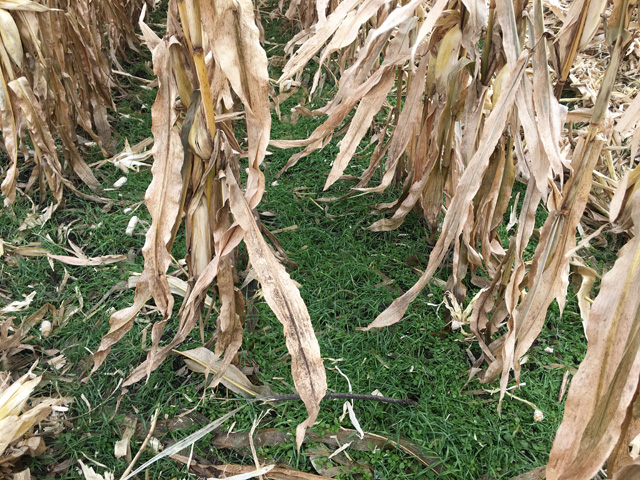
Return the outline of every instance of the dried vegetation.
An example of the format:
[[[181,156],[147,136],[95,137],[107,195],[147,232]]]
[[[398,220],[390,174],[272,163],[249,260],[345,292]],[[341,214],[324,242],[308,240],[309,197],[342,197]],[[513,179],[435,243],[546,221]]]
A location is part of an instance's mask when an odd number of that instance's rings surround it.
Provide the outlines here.
[[[284,267],[286,255],[254,214],[266,188],[261,166],[269,144],[277,148],[304,147],[289,159],[288,169],[344,131],[324,189],[342,180],[363,140],[375,145],[367,166],[348,195],[374,195],[401,186],[397,200],[373,207],[388,216],[367,227],[374,232],[397,230],[410,212],[418,211],[431,232],[429,261],[418,282],[363,329],[385,328],[401,321],[409,306],[445,262],[451,265],[447,300],[459,325],[468,325],[469,339],[480,346],[468,376],[486,384],[499,380],[501,403],[512,380],[519,384],[522,362],[541,332],[552,301],[564,308],[571,271],[581,282],[578,301],[588,340],[588,351],[570,386],[564,415],[544,474],[549,479],[591,479],[606,465],[609,478],[633,478],[640,461],[628,448],[640,434],[637,403],[640,374],[640,242],[636,234],[640,219],[640,171],[637,166],[640,136],[638,5],[630,0],[554,2],[411,1],[395,4],[380,0],[294,1],[280,9],[301,28],[284,49],[289,58],[278,81],[282,95],[292,88],[307,87],[310,95],[335,79],[336,92],[326,104],[311,111],[299,105],[295,113],[324,118],[307,139],[270,139],[271,114],[268,60],[261,43],[253,3],[248,0],[171,0],[168,7],[166,36],[159,38],[144,22],[139,23],[158,79],[158,94],[152,109],[153,179],[144,198],[152,219],[143,250],[145,267],[137,281],[134,304],[115,313],[94,357],[94,373],[151,298],[162,318],[153,324],[148,358],[123,381],[126,387],[148,376],[199,326],[202,342],[215,350],[198,350],[197,369],[226,384],[242,341],[245,306],[238,284],[259,280],[263,296],[283,326],[295,386],[309,413],[295,434],[298,448],[317,416],[327,386],[320,349],[304,301]],[[135,48],[134,27],[128,22],[143,2],[50,2],[48,8],[30,1],[0,1],[2,80],[0,99],[3,139],[10,161],[1,187],[7,206],[15,200],[20,162],[31,167],[30,179],[20,187],[26,195],[38,185],[41,203],[46,203],[45,184],[55,201],[47,216],[63,201],[63,186],[83,196],[63,169],[59,156],[81,181],[98,193],[100,186],[81,155],[79,128],[107,152],[111,143],[106,110],[113,107],[110,89],[116,87],[111,71],[125,45]],[[622,236],[626,242],[611,270],[604,275],[594,301],[589,298],[598,274],[579,257],[582,248],[602,238],[603,228]],[[187,280],[173,340],[160,341],[174,310],[175,283],[166,271],[175,263],[171,252],[182,224],[185,232]],[[508,212],[516,181],[527,186],[518,211]],[[207,339],[205,325],[215,310],[216,334]],[[542,207],[549,211],[543,226],[535,230],[535,215]],[[315,62],[316,73],[305,87],[303,74]],[[66,43],[54,41],[53,32],[62,32]],[[464,306],[470,287],[474,295],[471,306]],[[246,259],[238,252],[242,241],[246,247]],[[235,138],[244,129],[247,140]]]
[[[630,366],[638,362],[638,349],[633,343],[638,320],[637,279],[639,253],[634,235],[634,199],[637,191],[635,159],[638,152],[638,98],[632,104],[629,95],[638,91],[638,39],[628,31],[633,16],[637,33],[637,4],[616,0],[606,13],[607,2],[573,1],[570,6],[532,2],[483,2],[435,1],[428,9],[420,0],[390,7],[387,2],[342,2],[326,21],[318,21],[287,63],[278,84],[287,87],[319,52],[319,65],[309,93],[315,91],[325,63],[334,56],[339,70],[338,91],[325,106],[304,114],[327,116],[307,140],[271,141],[276,147],[306,147],[290,158],[288,169],[311,151],[323,147],[346,120],[346,132],[326,181],[325,190],[342,177],[360,143],[375,125],[376,147],[352,194],[381,192],[397,181],[404,189],[396,202],[375,206],[390,216],[367,227],[375,231],[397,229],[409,212],[419,208],[436,241],[421,279],[364,329],[387,327],[400,321],[408,307],[452,251],[452,274],[446,287],[461,301],[466,297],[467,277],[480,291],[475,298],[468,325],[482,351],[469,372],[485,384],[500,379],[501,401],[513,375],[519,384],[521,362],[540,333],[552,300],[564,308],[571,265],[589,287],[580,290],[580,305],[589,341],[588,353],[569,391],[565,416],[551,454],[547,478],[593,478],[608,458],[609,475],[622,475],[631,460],[627,447],[639,432],[632,427],[639,376]],[[581,263],[578,250],[609,225],[632,236],[604,281],[590,311],[588,295],[595,275]],[[527,188],[512,237],[499,237],[515,181],[526,182]],[[534,239],[534,216],[542,201],[550,213]],[[570,112],[560,103],[569,84],[583,96],[571,99],[571,105],[581,107]],[[595,49],[605,70],[594,83],[594,58],[579,53]],[[536,248],[532,259],[526,262],[523,252],[532,241]],[[615,99],[611,94],[622,77],[622,84]],[[380,169],[378,185],[369,186]],[[296,40],[287,45],[292,52]]]
[[[48,218],[62,201],[64,187],[86,198],[101,201],[99,183],[86,162],[82,147],[94,141],[105,155],[112,148],[108,109],[115,110],[111,90],[118,87],[111,69],[119,69],[118,56],[122,56],[126,48],[135,48],[138,42],[130,19],[138,15],[144,1],[120,1],[57,0],[43,4],[29,0],[8,0],[0,2],[1,47],[0,110],[3,141],[10,163],[5,172],[1,187],[5,206],[9,206],[14,202],[19,182],[22,194],[29,195],[39,190],[39,204],[47,203],[47,188],[54,200],[43,216]],[[87,194],[77,188],[73,177],[78,178],[95,193]],[[18,182],[19,175],[29,175],[26,181]],[[92,140],[79,136],[79,130]]]
[[[100,184],[87,164],[82,148],[91,141],[81,138],[78,132],[82,131],[106,153],[111,147],[111,129],[108,119],[108,109],[114,109],[111,90],[118,85],[113,79],[112,67],[117,68],[119,57],[138,43],[130,18],[138,14],[144,1],[76,1],[56,0],[43,4],[28,0],[0,0],[0,126],[7,163],[3,165],[3,178],[1,186],[5,207],[12,207],[19,189],[21,195],[39,196],[37,202],[44,207],[38,214],[36,223],[46,221],[62,202],[65,187],[85,198],[99,201]],[[0,477],[9,474],[22,455],[38,456],[46,449],[42,437],[29,435],[33,427],[70,399],[36,398],[29,404],[29,398],[43,378],[30,372],[13,382],[8,371],[3,371],[0,386]],[[5,364],[11,356],[28,348],[23,342],[28,331],[38,320],[38,315],[23,320],[18,327],[14,323],[16,313],[24,310],[33,298],[32,294],[24,301],[13,302],[0,310],[0,357]],[[78,189],[73,177],[78,178],[95,193],[87,194]],[[36,247],[26,254],[43,255]],[[50,205],[47,190],[53,199]]]

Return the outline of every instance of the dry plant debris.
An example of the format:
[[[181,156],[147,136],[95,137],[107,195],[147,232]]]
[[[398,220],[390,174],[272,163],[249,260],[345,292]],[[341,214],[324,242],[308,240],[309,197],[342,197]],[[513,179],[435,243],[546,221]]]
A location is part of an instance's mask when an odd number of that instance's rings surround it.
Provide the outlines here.
[[[637,187],[638,102],[626,94],[638,91],[636,39],[629,29],[637,30],[637,3],[615,0],[602,21],[608,2],[573,1],[570,5],[554,2],[550,13],[542,0],[523,2],[466,2],[439,0],[429,6],[418,0],[392,6],[377,0],[344,1],[325,19],[288,44],[289,59],[278,82],[284,90],[320,52],[319,66],[310,89],[312,93],[324,73],[323,66],[334,55],[339,89],[326,105],[307,114],[327,117],[306,140],[274,140],[271,144],[279,148],[306,147],[290,158],[285,170],[326,143],[345,121],[347,129],[325,184],[325,190],[341,178],[361,141],[377,121],[377,146],[352,193],[380,193],[397,181],[404,185],[398,201],[377,207],[393,215],[368,227],[375,231],[397,229],[410,211],[419,209],[437,239],[422,278],[364,329],[387,327],[401,321],[407,309],[453,249],[452,273],[447,288],[457,327],[462,313],[457,305],[466,295],[465,277],[482,289],[473,302],[469,328],[483,351],[470,373],[484,383],[500,379],[501,402],[513,373],[517,385],[526,353],[541,332],[549,305],[556,299],[562,312],[566,299],[571,261],[579,262],[577,236],[609,222],[632,237],[635,232],[632,203]],[[616,312],[615,332],[589,333],[610,324],[591,313],[580,303],[590,341],[588,359],[610,370],[596,380],[581,366],[585,392],[573,393],[546,474],[548,478],[593,478],[614,449],[625,452],[637,433],[634,429],[626,435],[637,386],[637,375],[623,372],[621,362],[611,359],[611,351],[628,352],[629,365],[637,362],[639,350],[619,328],[638,317],[637,298],[627,297],[622,283],[607,288],[604,281],[597,305],[609,304],[607,315]],[[528,184],[515,231],[506,247],[498,235],[516,179]],[[523,252],[532,239],[535,212],[543,200],[550,212],[538,238],[533,261],[525,262]],[[571,100],[584,106],[580,117],[566,111],[561,96],[570,83],[582,95]],[[634,276],[638,260],[624,259],[635,246],[633,238],[621,253],[619,269]],[[629,459],[627,454],[609,459],[609,475],[615,474]],[[382,171],[380,184],[370,187],[375,171]],[[388,97],[396,97],[395,105],[388,105]],[[619,373],[619,389],[612,383]],[[609,346],[596,347],[606,338]],[[594,64],[601,75],[594,79]],[[586,126],[576,131],[575,122]],[[624,285],[637,285],[630,278]],[[626,114],[619,113],[626,102]]]
[[[69,402],[69,399],[57,398],[38,398],[30,407],[28,401],[34,390],[42,380],[42,376],[31,378],[31,374],[27,373],[16,381],[12,381],[9,372],[2,372],[0,382],[0,476],[12,473],[12,467],[24,455],[36,456],[42,454],[46,447],[42,437],[32,434],[34,427],[47,417],[55,408]]]

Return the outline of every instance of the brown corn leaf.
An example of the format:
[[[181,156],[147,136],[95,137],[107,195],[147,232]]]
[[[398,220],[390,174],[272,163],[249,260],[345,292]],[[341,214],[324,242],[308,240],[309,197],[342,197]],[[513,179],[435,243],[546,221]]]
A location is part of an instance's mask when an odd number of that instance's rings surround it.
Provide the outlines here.
[[[257,277],[260,282],[265,300],[283,325],[287,348],[291,355],[292,363],[292,373],[296,389],[305,405],[309,416],[296,430],[296,443],[300,449],[306,429],[314,423],[319,411],[319,405],[327,390],[326,376],[317,339],[306,307],[297,288],[284,268],[277,260],[272,251],[261,236],[260,231],[247,202],[233,176],[233,172],[227,168],[227,180],[230,190],[230,206],[234,217],[244,232],[244,240],[249,254],[249,258]]]
[[[571,383],[565,406],[565,414],[556,436],[547,467],[548,480],[565,479],[591,479],[599,470],[624,432],[624,418],[636,392],[640,375],[640,299],[636,289],[640,282],[640,236],[635,236],[622,248],[612,269],[603,277],[599,293],[592,306],[587,330],[589,341],[586,355]],[[633,198],[633,218],[635,226],[640,225],[640,194],[636,193]],[[629,467],[631,471],[637,467]]]
[[[173,102],[177,95],[176,85],[171,74],[168,41],[159,43],[153,53],[154,70],[159,80],[158,94],[152,109],[152,132],[154,136],[154,163],[152,169],[153,179],[146,192],[145,201],[152,217],[152,225],[147,233],[143,253],[145,260],[145,268],[136,285],[136,291],[133,305],[113,314],[110,319],[110,330],[103,338],[99,347],[93,356],[94,365],[91,373],[95,372],[104,361],[112,346],[132,327],[135,317],[152,295],[166,321],[171,312],[174,301],[166,275],[166,271],[171,261],[169,247],[173,241],[174,225],[181,207],[183,181],[181,172],[183,161],[183,149],[181,140],[175,128],[176,114],[173,108]],[[152,337],[154,348],[158,344],[165,322],[158,322],[153,326]],[[156,349],[152,348],[150,356],[154,355]]]
[[[132,327],[136,316],[151,296],[148,279],[144,278],[149,274],[144,271],[138,280],[134,297],[133,305],[127,308],[118,311],[111,315],[109,322],[110,327],[108,333],[104,335],[97,350],[92,357],[94,364],[90,373],[89,377],[99,368],[106,358],[110,351],[112,346],[120,340]],[[88,377],[82,380],[84,382],[88,381]]]
[[[613,451],[606,462],[608,472],[616,473],[633,463],[638,457],[638,453],[640,450],[640,413],[637,392],[634,400],[627,408],[626,417],[623,422],[622,433]]]
[[[21,150],[28,166],[31,146],[26,143],[28,133],[29,141],[35,148],[35,165],[24,192],[28,195],[35,185],[44,193],[44,186],[37,185],[39,179],[47,181],[55,199],[59,201],[63,184],[77,195],[88,200],[103,202],[108,200],[81,192],[74,185],[66,172],[59,164],[69,167],[77,177],[94,191],[99,190],[99,183],[86,163],[79,147],[78,126],[90,135],[107,156],[106,148],[110,147],[111,130],[107,116],[108,108],[115,109],[110,90],[117,85],[111,75],[110,61],[119,67],[117,56],[125,56],[124,45],[134,49],[138,41],[130,19],[137,15],[145,0],[115,0],[107,2],[50,0],[46,5],[30,0],[0,0],[0,35],[2,39],[1,59],[3,67],[0,100],[3,140],[11,162],[1,186],[7,206],[15,200],[17,163],[17,148]],[[17,86],[14,82],[19,82],[21,91],[9,92]],[[60,163],[57,150],[61,151],[65,161]]]
[[[507,389],[510,369],[514,370],[515,380],[519,382],[521,366],[520,361],[541,332],[549,305],[555,297],[562,312],[566,298],[569,269],[569,252],[572,252],[576,242],[575,233],[585,208],[591,188],[593,171],[605,142],[603,137],[598,134],[606,115],[607,108],[616,77],[621,55],[622,42],[618,41],[612,53],[612,57],[602,82],[593,111],[590,125],[585,136],[580,138],[572,157],[572,173],[562,192],[551,198],[553,209],[548,216],[542,229],[528,278],[525,298],[512,313],[507,325],[508,332],[498,355],[502,362],[502,369],[500,403]]]
[[[634,480],[640,477],[640,457],[631,463],[627,465],[615,473],[611,480]]]
[[[387,160],[385,164],[385,171],[382,180],[377,187],[357,189],[364,192],[378,193],[384,191],[391,183],[396,173],[396,168],[400,159],[404,153],[411,138],[414,134],[414,128],[418,125],[422,111],[421,99],[424,93],[425,86],[423,82],[415,80],[425,78],[426,75],[429,57],[426,54],[421,60],[413,78],[416,79],[411,82],[405,98],[405,106],[400,113],[397,125],[392,134],[388,149]]]
[[[438,0],[433,6],[424,20],[419,30],[414,44],[411,50],[411,61],[412,67],[415,63],[415,58],[419,48],[424,40],[432,31],[438,19],[442,14],[448,2],[447,0]],[[468,3],[474,3],[473,1]]]
[[[11,59],[20,68],[22,67],[23,51],[21,38],[15,21],[10,13],[0,7],[0,35],[4,46]]]
[[[145,202],[150,213],[152,220],[142,252],[145,259],[145,270],[149,271],[150,292],[165,319],[171,314],[173,299],[166,276],[166,271],[171,261],[168,248],[172,241],[173,228],[181,206],[183,179],[182,181],[183,149],[182,142],[175,126],[176,114],[173,108],[173,102],[177,95],[177,89],[171,72],[168,42],[162,41],[153,52],[154,71],[159,81],[158,93],[152,109],[152,130],[154,141],[152,152],[154,159],[152,169],[153,179],[149,186],[145,195]]]
[[[600,23],[601,19],[600,17],[607,4],[606,0],[579,0],[572,2],[563,23],[563,26],[557,36],[558,51],[557,65],[557,69],[559,76],[555,91],[556,97],[559,97],[564,87],[565,82],[569,75],[570,69],[578,52],[580,52],[591,40],[595,34]]]
[[[632,227],[631,212],[631,204],[630,200],[637,191],[640,190],[640,166],[636,165],[632,170],[627,171],[619,183],[610,204],[609,215],[609,220],[622,230],[628,230]]]
[[[551,211],[540,233],[540,238],[529,275],[528,290],[523,302],[515,310],[509,323],[509,333],[504,344],[503,369],[501,384],[501,397],[506,390],[509,371],[513,368],[516,380],[519,381],[520,361],[540,333],[545,320],[548,307],[555,297],[559,304],[560,311],[563,310],[568,283],[569,263],[566,253],[572,250],[575,245],[575,232],[584,210],[591,185],[591,174],[599,155],[603,142],[595,139],[588,145],[584,142],[578,146],[573,160],[575,175],[571,176],[565,188],[565,199],[558,210]]]
[[[304,42],[303,46],[297,51],[287,63],[278,82],[280,85],[286,80],[292,78],[297,72],[301,71],[331,37],[339,29],[342,24],[348,20],[350,12],[360,3],[360,0],[346,0],[340,3],[335,11],[327,17],[327,21],[317,27],[312,41]],[[287,45],[287,49],[290,49],[295,39]]]

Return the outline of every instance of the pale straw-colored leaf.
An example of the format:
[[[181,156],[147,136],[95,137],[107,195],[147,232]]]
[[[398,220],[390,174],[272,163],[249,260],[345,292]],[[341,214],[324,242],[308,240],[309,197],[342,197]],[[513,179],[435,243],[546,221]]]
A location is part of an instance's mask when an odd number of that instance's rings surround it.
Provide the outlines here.
[[[7,52],[15,64],[20,68],[22,67],[23,53],[22,43],[19,31],[14,19],[10,13],[0,7],[0,35],[5,48]]]
[[[224,371],[221,377],[221,383],[230,390],[240,395],[251,398],[274,395],[268,386],[255,386],[240,369],[233,365],[229,365]],[[185,351],[176,351],[174,352],[184,357],[186,364],[190,370],[207,375],[211,373],[216,374],[220,371],[222,365],[222,361],[218,355],[204,347],[197,347],[197,348]]]
[[[296,428],[296,443],[300,449],[306,429],[312,425],[317,417],[320,403],[327,390],[326,376],[317,339],[306,307],[297,288],[284,268],[278,261],[270,248],[264,240],[256,223],[251,210],[233,176],[233,172],[228,168],[226,173],[230,192],[230,206],[234,217],[244,232],[244,239],[252,266],[261,285],[265,300],[283,325],[287,348],[291,356],[294,384],[307,409],[308,418]]]
[[[635,236],[622,248],[612,269],[603,277],[599,293],[593,303],[587,328],[589,341],[586,355],[571,383],[565,406],[564,417],[556,435],[547,468],[547,479],[577,480],[593,478],[614,448],[625,427],[623,422],[630,404],[635,397],[640,371],[640,297],[637,293],[637,286],[640,282],[640,236]],[[640,194],[636,193],[633,199],[633,219],[636,226],[640,224]]]

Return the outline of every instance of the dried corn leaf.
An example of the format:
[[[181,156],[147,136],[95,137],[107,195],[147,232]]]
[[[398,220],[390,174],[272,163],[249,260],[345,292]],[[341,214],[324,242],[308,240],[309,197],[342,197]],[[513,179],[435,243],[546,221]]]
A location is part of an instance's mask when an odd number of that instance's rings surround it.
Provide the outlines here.
[[[158,95],[152,109],[152,132],[154,136],[153,154],[155,159],[152,169],[153,179],[145,195],[145,201],[152,217],[152,225],[147,233],[143,253],[145,260],[145,268],[137,283],[133,306],[114,313],[110,319],[110,330],[103,338],[99,347],[93,357],[94,363],[92,373],[101,365],[113,345],[131,328],[134,318],[147,301],[152,296],[166,320],[171,313],[173,305],[173,298],[166,275],[166,271],[171,261],[169,249],[175,235],[174,224],[177,220],[182,203],[182,180],[183,149],[181,139],[175,128],[176,114],[173,108],[173,102],[177,95],[177,89],[170,70],[171,61],[167,40],[159,43],[153,52],[154,70],[159,80]],[[153,326],[152,339],[154,346],[150,355],[154,355],[165,323],[160,321]]]
[[[238,368],[233,365],[229,365],[224,371],[221,377],[221,383],[230,390],[240,395],[251,398],[274,395],[269,386],[255,386]],[[174,351],[178,354],[184,356],[186,365],[193,371],[207,375],[210,373],[217,374],[222,364],[220,357],[205,347],[200,347],[186,351]]]
[[[369,325],[364,330],[392,325],[401,320],[406,309],[428,282],[441,263],[447,251],[454,241],[460,234],[469,213],[469,206],[471,201],[480,187],[484,171],[488,165],[489,159],[500,137],[519,88],[528,58],[528,54],[523,53],[514,66],[511,74],[504,87],[504,91],[495,107],[487,120],[487,127],[480,142],[480,146],[464,172],[443,222],[441,235],[430,256],[426,270],[417,283],[403,295],[397,299]]]
[[[7,11],[1,8],[0,9],[0,37],[9,56],[20,69],[22,66],[23,53],[22,44],[18,28],[11,14]]]
[[[299,449],[303,441],[305,430],[314,423],[319,411],[319,405],[327,390],[326,376],[319,347],[307,309],[297,288],[284,268],[278,261],[270,248],[263,239],[247,202],[235,180],[231,170],[227,168],[227,180],[230,191],[230,206],[234,217],[244,232],[244,239],[252,266],[262,286],[264,298],[283,325],[287,348],[292,357],[292,373],[295,386],[307,409],[308,418],[296,428],[296,442]]]
[[[635,236],[622,248],[612,269],[603,277],[599,293],[592,306],[587,330],[589,341],[586,355],[571,383],[565,406],[565,414],[556,436],[547,467],[548,480],[563,479],[589,479],[596,475],[624,432],[626,411],[634,398],[640,376],[640,297],[637,293],[637,286],[640,281],[640,236]],[[633,198],[633,220],[636,226],[640,224],[640,194],[636,193]]]
[[[40,400],[33,408],[26,409],[28,399],[42,379],[42,377],[29,378],[31,374],[27,373],[12,384],[6,376],[0,385],[0,456],[4,456],[1,463],[9,465],[14,462],[28,450],[19,448],[12,452],[12,446],[31,429],[50,414],[54,406],[69,402],[69,399],[58,399],[48,398]]]
[[[363,96],[348,130],[340,145],[340,150],[338,155],[334,162],[331,170],[324,186],[324,190],[326,190],[341,177],[344,171],[354,154],[362,139],[367,132],[375,115],[376,115],[386,100],[388,94],[394,83],[396,73],[392,70],[388,70],[382,77],[379,83]]]
[[[99,257],[87,258],[89,257],[77,257],[49,254],[48,253],[48,258],[59,261],[66,264],[78,266],[94,266],[105,265],[119,262],[127,259],[127,255],[107,255]]]
[[[153,52],[154,70],[159,82],[158,93],[152,108],[152,132],[154,139],[152,154],[154,158],[152,169],[153,178],[145,195],[145,203],[150,213],[152,221],[142,252],[145,259],[145,270],[148,274],[151,294],[165,319],[171,314],[173,299],[166,276],[166,271],[171,261],[169,247],[173,240],[174,225],[179,217],[182,195],[183,180],[182,176],[183,156],[183,148],[179,133],[176,127],[176,113],[173,108],[173,103],[177,95],[177,88],[171,73],[171,57],[169,53],[168,42],[161,42]]]
[[[15,201],[16,191],[16,185],[18,173],[18,149],[19,135],[10,95],[4,74],[0,71],[0,126],[2,130],[4,146],[8,153],[11,162],[0,187],[2,193],[5,197],[4,202],[5,207],[10,205]]]

